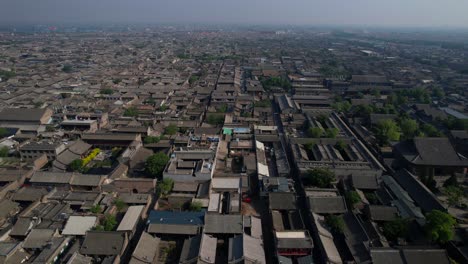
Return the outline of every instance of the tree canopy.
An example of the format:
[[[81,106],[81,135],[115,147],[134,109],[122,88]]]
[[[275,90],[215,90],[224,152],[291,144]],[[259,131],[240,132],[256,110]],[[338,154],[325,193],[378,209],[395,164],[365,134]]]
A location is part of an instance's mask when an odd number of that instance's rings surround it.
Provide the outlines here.
[[[428,236],[432,241],[444,244],[452,239],[454,235],[454,228],[456,224],[456,220],[449,214],[438,210],[434,210],[426,215],[426,223],[425,228]]]
[[[389,141],[398,141],[400,138],[400,129],[395,121],[394,121],[390,119],[387,119],[380,121],[377,125],[375,133],[377,138],[380,142],[381,144],[385,145],[389,143]]]
[[[335,175],[332,171],[327,168],[315,168],[308,171],[306,176],[304,180],[304,184],[307,185],[315,186],[321,188],[327,188],[331,186],[331,184],[335,179]]]
[[[399,238],[403,238],[407,236],[408,232],[408,221],[405,219],[399,218],[392,221],[384,223],[383,228],[383,233],[385,237],[389,240],[394,241],[398,239]]]
[[[400,124],[402,135],[404,139],[411,139],[417,136],[419,130],[419,126],[418,122],[412,119],[407,118],[403,118],[400,122]]]
[[[139,112],[137,108],[135,107],[130,107],[126,109],[125,110],[123,115],[129,117],[133,117],[138,116]]]
[[[175,135],[177,133],[178,129],[178,127],[174,124],[170,124],[165,128],[164,133],[164,134],[169,135]]]
[[[165,196],[170,193],[173,187],[174,182],[173,180],[169,178],[165,178],[160,182],[158,182],[157,188],[159,193],[163,196]]]
[[[323,133],[323,129],[322,129],[319,127],[310,127],[307,131],[308,136],[312,138],[319,138],[321,137]]]
[[[146,171],[150,176],[160,178],[162,177],[162,173],[166,165],[169,160],[168,156],[162,152],[157,152],[159,153],[154,154],[147,159],[146,164]]]
[[[4,146],[5,147],[0,148],[0,157],[7,157],[9,153],[9,151],[8,147]]]
[[[325,217],[325,221],[332,231],[336,233],[342,234],[344,229],[345,224],[343,218],[340,216],[332,215],[328,215],[326,216]]]

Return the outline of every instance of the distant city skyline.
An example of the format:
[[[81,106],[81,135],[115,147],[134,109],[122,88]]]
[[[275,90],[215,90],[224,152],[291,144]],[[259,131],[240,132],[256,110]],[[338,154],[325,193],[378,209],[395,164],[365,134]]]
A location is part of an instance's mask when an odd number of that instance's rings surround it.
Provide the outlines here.
[[[380,0],[355,0],[351,1],[337,0],[239,0],[235,1],[213,0],[201,0],[197,1],[181,0],[82,0],[78,1],[64,0],[42,0],[38,1],[18,0],[3,0],[0,10],[0,24],[6,25],[43,23],[47,24],[100,23],[181,23],[234,24],[287,25],[316,25],[398,27],[445,27],[468,28],[468,17],[465,12],[468,8],[468,1],[452,0],[441,1],[429,0],[413,0],[409,1],[399,0],[386,1]]]

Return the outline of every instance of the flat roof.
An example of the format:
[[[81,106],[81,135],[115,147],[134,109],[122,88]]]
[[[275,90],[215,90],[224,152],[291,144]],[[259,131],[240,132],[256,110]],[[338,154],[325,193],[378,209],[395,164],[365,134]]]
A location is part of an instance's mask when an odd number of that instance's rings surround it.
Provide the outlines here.
[[[95,216],[70,216],[68,219],[66,224],[62,232],[62,235],[85,235],[87,231],[91,230],[95,225],[97,221],[97,217]]]
[[[144,206],[143,205],[140,205],[136,206],[132,206],[128,207],[127,211],[124,216],[122,220],[117,228],[117,231],[132,231],[138,222],[143,210],[144,210]]]

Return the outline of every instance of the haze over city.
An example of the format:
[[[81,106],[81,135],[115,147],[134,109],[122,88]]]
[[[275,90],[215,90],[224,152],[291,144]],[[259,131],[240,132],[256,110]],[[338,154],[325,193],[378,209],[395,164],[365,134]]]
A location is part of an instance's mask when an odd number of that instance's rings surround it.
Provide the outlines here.
[[[244,24],[337,25],[345,26],[356,25],[362,26],[411,27],[460,27],[464,28],[468,26],[468,17],[465,12],[468,8],[468,2],[459,0],[448,0],[444,1],[432,0],[355,0],[351,1],[337,0],[242,0],[235,1],[219,0],[138,0],[134,1],[126,0],[102,0],[98,1],[88,0],[43,0],[39,1],[19,0],[3,0],[0,12],[0,23],[4,24],[25,23],[199,23]]]

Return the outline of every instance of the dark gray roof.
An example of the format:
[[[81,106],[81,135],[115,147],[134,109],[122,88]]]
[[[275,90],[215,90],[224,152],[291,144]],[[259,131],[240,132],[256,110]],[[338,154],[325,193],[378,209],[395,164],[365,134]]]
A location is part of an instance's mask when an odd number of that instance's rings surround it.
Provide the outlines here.
[[[373,205],[369,205],[367,208],[370,219],[374,221],[390,221],[394,220],[399,216],[398,211],[396,207],[389,206]]]
[[[68,184],[70,181],[73,175],[73,173],[67,172],[55,172],[39,171],[35,173],[34,174],[30,180],[31,183],[52,184]]]
[[[56,251],[58,251],[64,248],[66,243],[70,241],[72,239],[69,237],[56,237],[51,239],[51,240],[47,245],[34,260],[32,263],[35,264],[40,264],[47,263]]]
[[[402,252],[407,264],[421,264],[419,263],[428,264],[447,264],[451,263],[448,256],[446,251],[442,249],[404,249]]]
[[[71,180],[70,183],[71,185],[82,186],[87,186],[94,187],[99,186],[102,180],[105,176],[103,175],[80,174],[75,174]]]
[[[184,235],[196,235],[200,233],[200,226],[196,225],[173,224],[166,224],[152,223],[148,225],[148,233],[157,234],[165,234]]]
[[[433,210],[437,210],[446,211],[446,208],[442,204],[435,196],[417,177],[406,170],[398,170],[392,177],[408,192],[411,197],[418,205],[423,211],[428,212]]]
[[[8,235],[13,236],[26,236],[32,226],[33,226],[31,218],[27,217],[19,217],[15,223],[15,224],[11,230],[10,234]]]
[[[387,83],[388,81],[386,77],[385,76],[369,75],[352,75],[352,82],[363,83]]]
[[[32,202],[40,200],[43,196],[47,194],[48,192],[45,188],[41,188],[23,187],[15,193],[14,194],[12,198],[13,201],[24,202]]]
[[[197,235],[197,236],[189,238],[190,239],[185,239],[180,256],[179,263],[182,264],[194,263],[197,261],[200,249],[202,235]]]
[[[343,197],[341,196],[329,197],[317,197],[309,196],[308,199],[309,207],[312,212],[320,214],[332,214],[343,213],[347,211],[345,202]]]
[[[467,163],[467,161],[461,161],[457,154],[447,138],[415,138],[414,141],[407,141],[399,143],[395,147],[397,151],[407,160],[411,163],[418,165],[449,166],[461,166]]]
[[[32,229],[31,231],[24,241],[23,246],[23,248],[28,249],[40,249],[46,246],[49,241],[51,241],[52,238],[55,232],[55,230],[51,229]]]
[[[277,243],[277,247],[280,248],[285,249],[290,248],[294,249],[297,248],[308,249],[312,249],[313,247],[313,243],[311,238],[309,237],[305,237],[307,238],[279,238]]]
[[[369,174],[357,173],[352,175],[352,181],[353,187],[357,188],[358,189],[370,189],[375,190],[379,188],[379,184],[378,184],[376,175],[374,174]]]
[[[35,121],[39,122],[47,110],[46,108],[44,109],[35,109],[15,108],[6,108],[1,111],[0,112],[0,121]]]
[[[19,204],[15,202],[8,200],[1,200],[0,203],[0,218],[5,218],[9,217],[11,212],[14,210],[19,210]]]
[[[449,165],[468,165],[468,160],[462,161],[453,147],[448,138],[414,138],[414,144],[419,155],[413,162],[417,164],[432,165],[442,165],[440,166]]]
[[[375,264],[405,264],[403,261],[401,254],[400,256],[400,251],[396,249],[386,248],[374,248],[369,252],[371,252],[372,262]]]
[[[269,194],[269,206],[271,210],[292,210],[296,209],[296,197],[295,193],[285,192],[274,192]]]
[[[242,235],[239,235],[229,238],[228,249],[228,259],[229,263],[236,263],[241,260],[242,260],[244,254],[243,253],[243,237]]]
[[[87,231],[86,235],[80,250],[80,253],[86,255],[99,255],[112,256],[119,255],[124,248],[125,244],[125,232],[117,232],[95,231]]]
[[[12,253],[13,250],[17,247],[19,243],[13,242],[7,242],[1,241],[0,244],[0,256],[7,256]]]
[[[241,215],[225,215],[209,214],[205,214],[205,225],[204,229],[205,233],[214,234],[239,234],[243,233],[243,220]]]
[[[112,133],[114,134],[106,133],[97,133],[93,134],[82,134],[81,139],[85,141],[88,140],[100,140],[107,141],[105,140],[118,141],[132,141],[136,139],[138,137],[134,134],[124,134]]]

